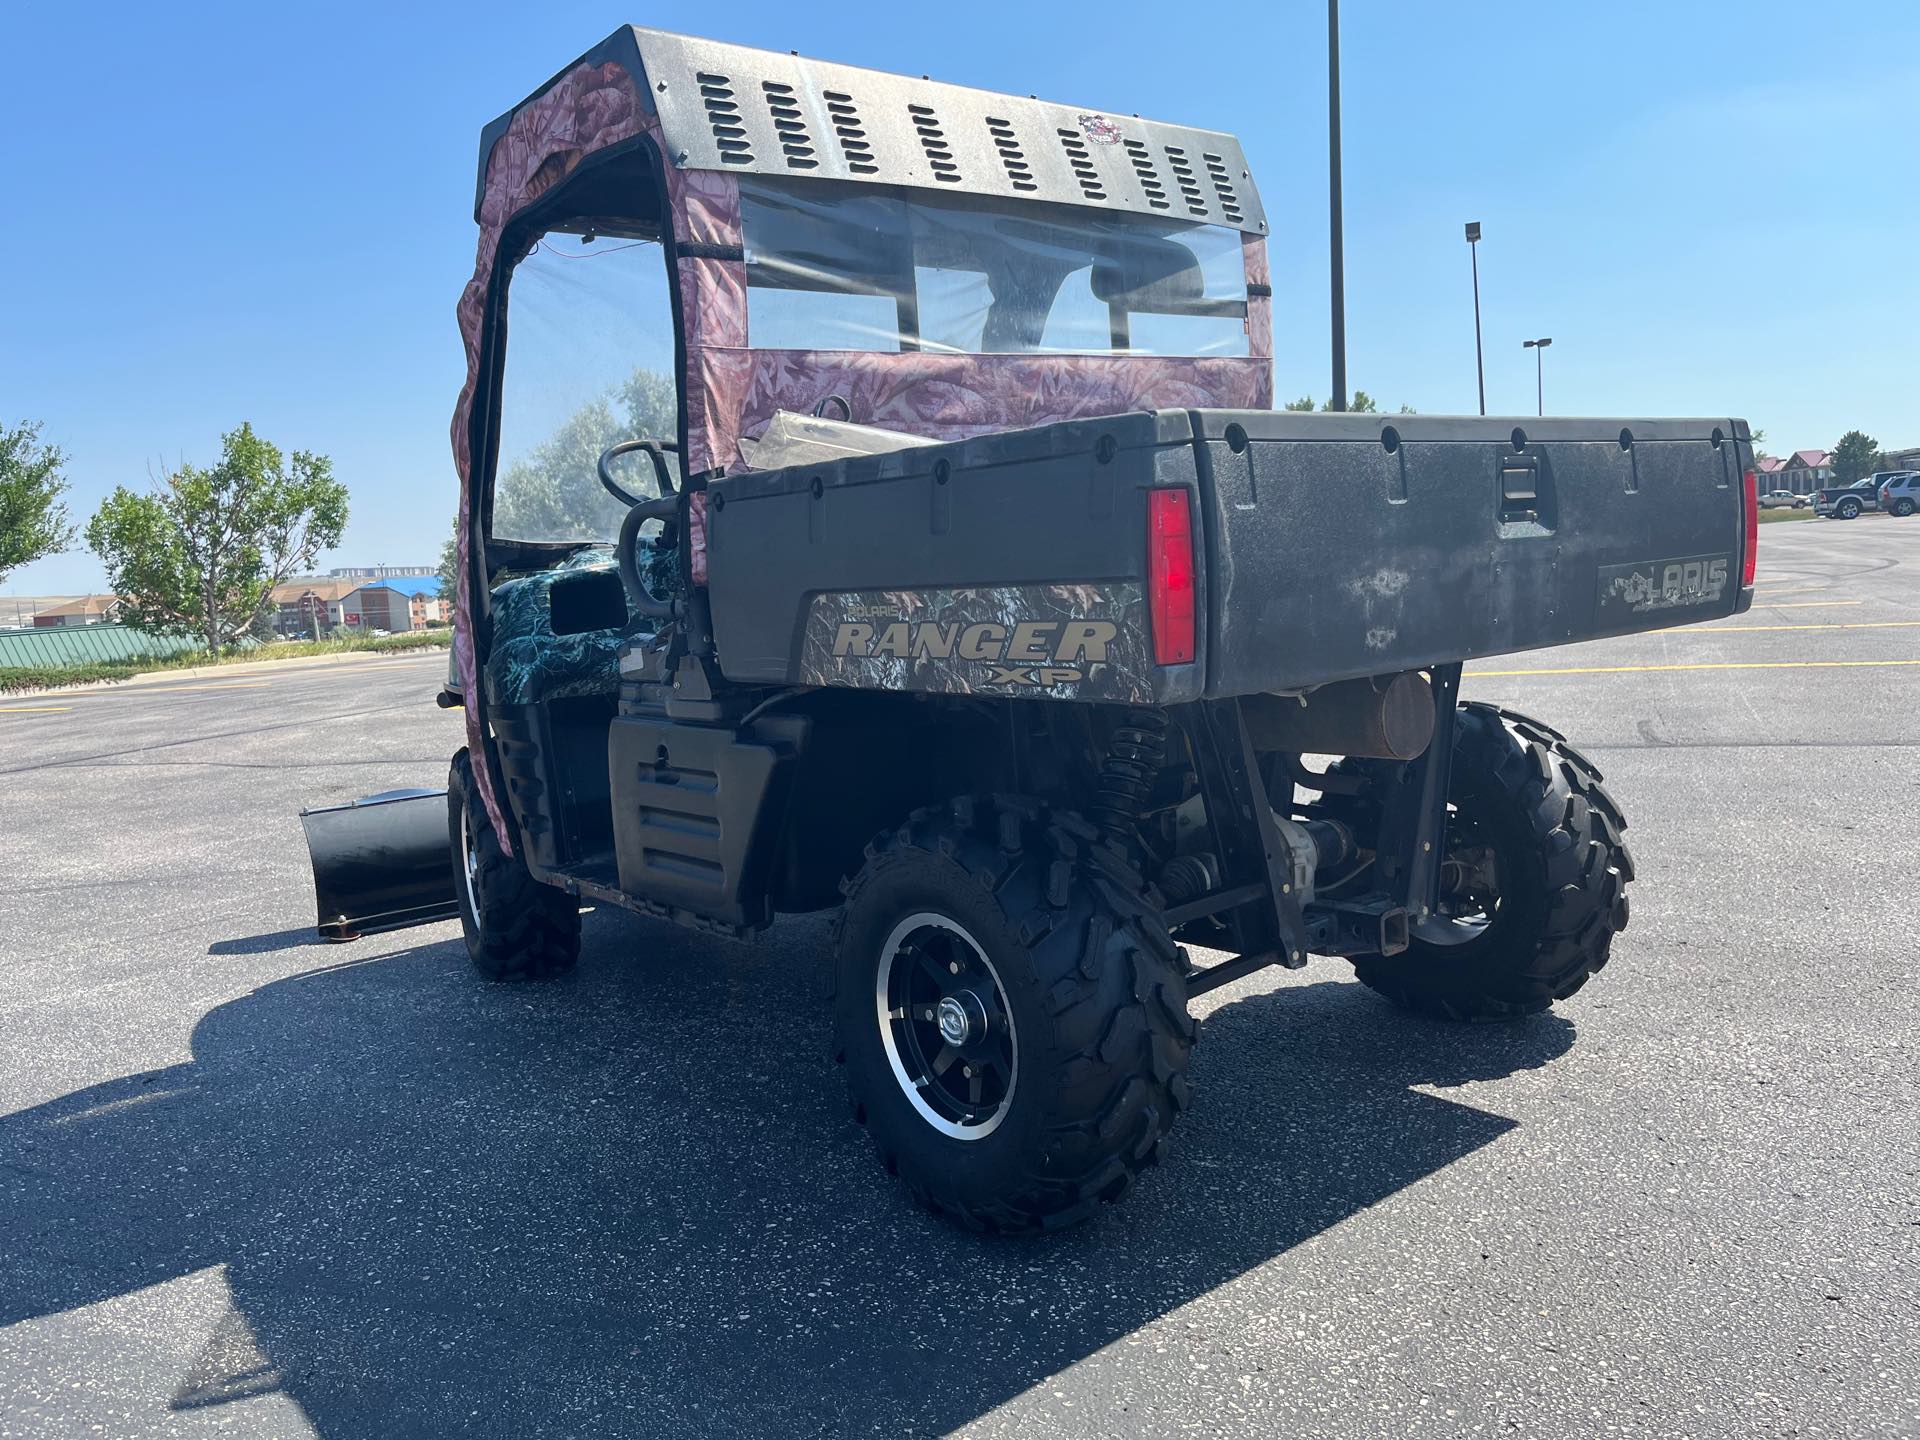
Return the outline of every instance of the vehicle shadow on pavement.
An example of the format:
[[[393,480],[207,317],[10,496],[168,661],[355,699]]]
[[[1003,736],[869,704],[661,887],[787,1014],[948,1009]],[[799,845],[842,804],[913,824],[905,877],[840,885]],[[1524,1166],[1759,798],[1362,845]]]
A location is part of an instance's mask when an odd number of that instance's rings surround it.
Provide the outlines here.
[[[1088,1227],[1044,1240],[992,1240],[958,1233],[909,1205],[850,1121],[825,1034],[823,926],[797,921],[752,950],[621,916],[590,917],[581,973],[555,985],[495,988],[471,979],[459,944],[450,941],[301,973],[213,1010],[194,1030],[192,1062],[117,1080],[0,1120],[0,1324],[50,1315],[223,1264],[234,1307],[182,1369],[169,1405],[190,1410],[281,1389],[323,1436],[434,1434],[914,1435],[945,1432],[1499,1137],[1514,1121],[1408,1087],[1467,1083],[1546,1063],[1571,1043],[1572,1024],[1550,1016],[1509,1027],[1448,1027],[1404,1017],[1345,979],[1282,988],[1214,1011],[1195,1055],[1196,1106],[1176,1133],[1171,1162]]]
[[[315,926],[310,923],[300,927],[233,939],[215,941],[208,946],[206,953],[211,956],[256,955],[306,947],[315,944]]]

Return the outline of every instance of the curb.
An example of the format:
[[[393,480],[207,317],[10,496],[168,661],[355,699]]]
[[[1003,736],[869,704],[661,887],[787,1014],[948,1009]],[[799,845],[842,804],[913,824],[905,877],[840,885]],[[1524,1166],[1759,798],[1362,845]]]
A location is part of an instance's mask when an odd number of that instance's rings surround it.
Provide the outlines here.
[[[357,665],[377,665],[431,658],[444,670],[446,649],[437,646],[391,652],[358,652],[145,671],[119,679],[87,681],[74,684],[0,691],[0,696],[26,696],[72,694],[100,691],[120,691],[154,685],[265,673],[325,669]]]

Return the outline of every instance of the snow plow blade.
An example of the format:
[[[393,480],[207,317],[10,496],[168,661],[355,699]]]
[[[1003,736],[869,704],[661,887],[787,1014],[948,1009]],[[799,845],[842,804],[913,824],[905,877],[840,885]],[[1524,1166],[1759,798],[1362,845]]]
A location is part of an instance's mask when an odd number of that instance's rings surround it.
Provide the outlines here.
[[[446,791],[411,789],[379,793],[339,806],[301,812],[313,870],[319,935],[337,941],[454,918],[459,914],[447,819]]]

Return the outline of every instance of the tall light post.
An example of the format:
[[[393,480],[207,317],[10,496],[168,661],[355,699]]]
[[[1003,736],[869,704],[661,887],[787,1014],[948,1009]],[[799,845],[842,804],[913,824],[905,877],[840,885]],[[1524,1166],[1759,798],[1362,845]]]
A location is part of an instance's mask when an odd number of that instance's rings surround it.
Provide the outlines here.
[[[1536,356],[1537,402],[1537,415],[1544,416],[1543,397],[1543,371],[1542,356],[1544,349],[1553,343],[1551,337],[1523,340],[1523,348],[1535,349]]]
[[[1344,412],[1348,405],[1344,316],[1344,277],[1340,108],[1339,19],[1338,0],[1328,0],[1330,207],[1332,386],[1331,410]]]
[[[1479,395],[1479,414],[1484,417],[1486,413],[1480,306],[1477,272],[1477,243],[1481,236],[1481,222],[1466,222],[1465,227],[1465,236],[1469,245],[1472,265],[1476,347],[1476,367]]]

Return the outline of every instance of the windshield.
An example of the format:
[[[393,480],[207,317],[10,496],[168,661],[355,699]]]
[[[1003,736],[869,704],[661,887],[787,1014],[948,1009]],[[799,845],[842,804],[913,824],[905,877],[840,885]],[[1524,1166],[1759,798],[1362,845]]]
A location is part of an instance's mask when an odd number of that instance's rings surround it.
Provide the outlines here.
[[[1227,227],[1063,207],[815,182],[796,185],[756,175],[740,179],[750,345],[755,349],[1202,356],[1249,354],[1246,280],[1240,233]]]
[[[640,437],[672,440],[677,433],[670,303],[661,245],[650,239],[555,230],[542,236],[515,269],[508,292],[509,338],[502,384],[500,443],[494,488],[491,533],[502,538],[551,541],[611,541],[617,536],[626,508],[603,489],[596,471],[598,456],[619,440]],[[643,456],[629,456],[618,473],[630,492],[654,494],[652,473]]]

